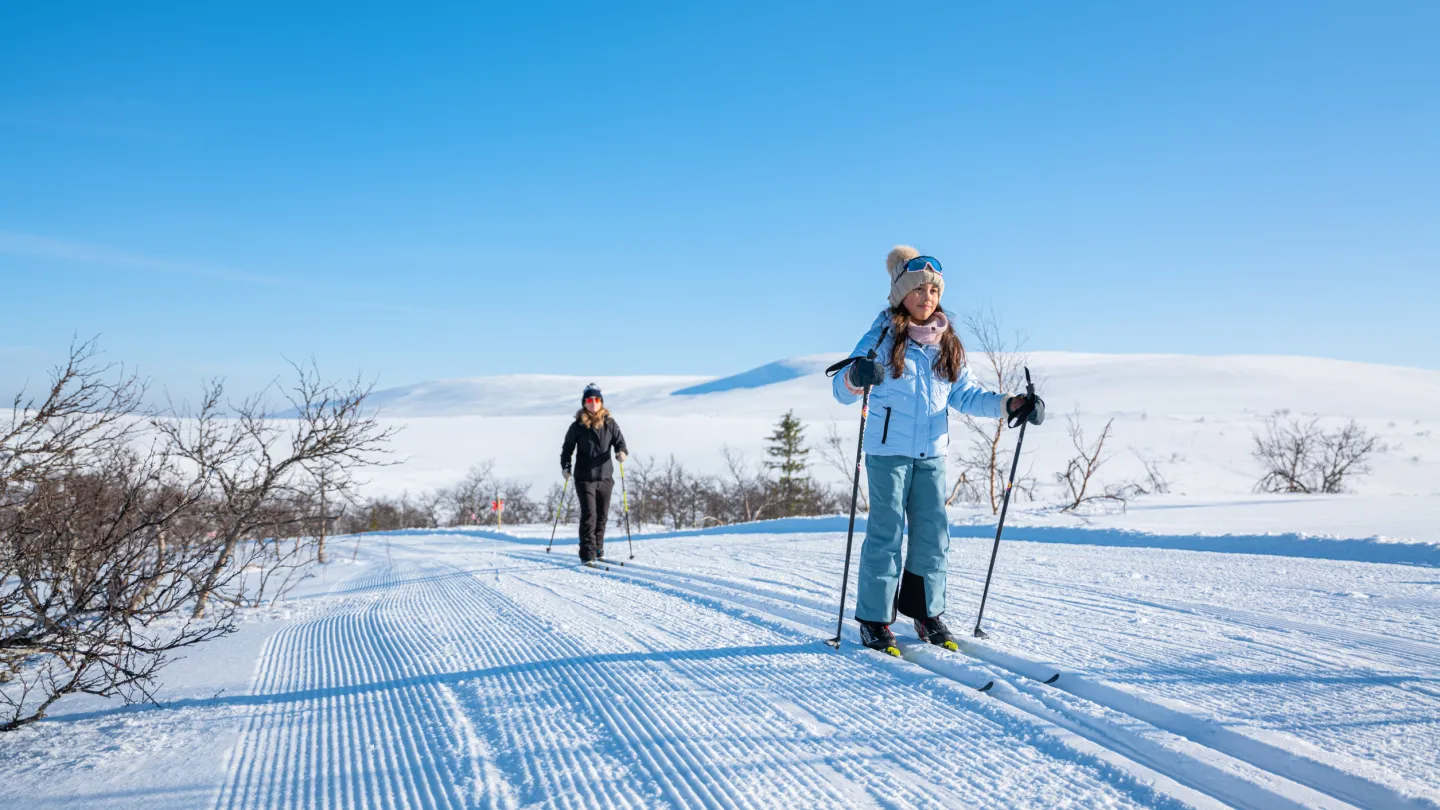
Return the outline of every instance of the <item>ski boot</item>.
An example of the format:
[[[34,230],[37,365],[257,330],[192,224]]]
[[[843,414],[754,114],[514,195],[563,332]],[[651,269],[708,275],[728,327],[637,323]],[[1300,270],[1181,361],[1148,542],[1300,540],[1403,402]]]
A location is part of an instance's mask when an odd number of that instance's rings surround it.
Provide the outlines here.
[[[948,650],[958,652],[959,648],[953,636],[939,616],[922,619],[914,619],[914,625],[918,638],[929,643],[942,647]]]
[[[901,654],[896,644],[896,640],[894,635],[887,624],[862,620],[856,620],[860,626],[860,636],[862,644],[867,647],[899,658]]]

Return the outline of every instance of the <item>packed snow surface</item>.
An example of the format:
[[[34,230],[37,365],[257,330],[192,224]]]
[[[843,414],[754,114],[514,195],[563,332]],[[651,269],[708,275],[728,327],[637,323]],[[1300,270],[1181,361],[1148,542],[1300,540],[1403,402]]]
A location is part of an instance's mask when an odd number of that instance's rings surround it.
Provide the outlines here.
[[[1440,808],[1440,568],[1347,556],[1246,554],[1176,548],[1177,535],[1159,535],[1148,545],[1092,545],[1077,536],[1032,543],[1020,528],[1004,541],[981,642],[969,641],[990,546],[957,514],[951,551],[948,619],[966,640],[962,654],[921,645],[901,626],[903,661],[858,647],[850,625],[837,652],[823,643],[833,632],[846,535],[817,521],[787,521],[732,530],[638,536],[632,560],[623,532],[607,539],[608,572],[577,567],[573,524],[547,553],[548,525],[509,531],[410,531],[337,539],[332,562],[286,602],[251,614],[241,633],[199,649],[169,673],[161,706],[122,707],[81,696],[59,703],[51,719],[0,738],[0,807],[996,807]]]

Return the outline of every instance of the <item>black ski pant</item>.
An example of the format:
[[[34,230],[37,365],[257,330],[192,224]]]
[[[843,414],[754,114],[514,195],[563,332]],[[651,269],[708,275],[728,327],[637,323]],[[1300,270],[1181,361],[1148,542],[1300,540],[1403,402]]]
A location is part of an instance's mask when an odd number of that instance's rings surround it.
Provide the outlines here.
[[[582,561],[592,560],[603,556],[604,535],[608,516],[609,505],[614,484],[613,479],[607,478],[601,481],[585,482],[575,482],[580,504],[579,554]]]

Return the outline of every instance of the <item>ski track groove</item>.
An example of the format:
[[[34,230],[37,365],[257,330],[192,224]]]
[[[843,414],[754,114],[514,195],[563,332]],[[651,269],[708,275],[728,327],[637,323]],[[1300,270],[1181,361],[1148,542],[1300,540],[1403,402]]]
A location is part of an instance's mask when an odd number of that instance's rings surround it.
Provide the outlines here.
[[[598,798],[588,782],[577,784],[572,775],[582,772],[588,763],[582,764],[568,747],[559,745],[559,761],[542,768],[537,757],[521,757],[527,783],[533,786],[543,795],[566,797],[565,806],[570,806],[568,796],[584,795],[593,804]],[[549,686],[523,667],[528,663],[515,652],[502,645],[497,645],[484,651],[483,662],[492,666],[516,666],[516,674],[508,677],[521,683],[524,688],[519,694],[542,694],[544,711],[538,712],[540,739],[557,735],[558,727],[550,719],[567,716],[566,707],[546,690]],[[471,631],[466,635],[484,635],[485,628],[474,627],[473,613],[460,612],[461,621],[456,624]],[[624,794],[614,793],[609,798],[610,803],[629,807],[632,803]],[[518,748],[524,744],[525,735],[512,732],[513,745]],[[557,784],[551,781],[558,775],[562,782]],[[613,791],[615,787],[607,781],[607,787]],[[577,734],[568,734],[572,739]]]
[[[754,809],[823,798],[827,806],[849,805],[862,784],[868,797],[889,808],[953,806],[967,785],[895,777],[952,771],[944,737],[865,739],[863,747],[832,730],[872,722],[868,708],[837,689],[809,689],[794,705],[833,731],[819,734],[763,695],[782,695],[791,671],[744,657],[686,654],[735,646],[736,629],[800,644],[818,640],[793,626],[835,619],[812,555],[777,548],[763,567],[743,555],[759,542],[724,548],[729,561],[805,581],[800,586],[769,577],[743,581],[703,571],[679,573],[644,561],[599,572],[557,562],[532,550],[486,549],[490,556],[538,564],[458,567],[404,541],[394,542],[395,556],[352,586],[333,591],[326,610],[283,628],[264,643],[250,693],[258,699],[227,759],[227,778],[213,799],[218,810],[258,807],[396,807],[527,806],[637,808],[664,805]],[[1141,607],[1188,616],[1199,625],[1207,617],[1272,634],[1290,630],[1338,647],[1335,657],[1260,640],[1290,667],[1356,665],[1356,650],[1429,662],[1438,647],[1399,636],[1267,618],[1199,603],[1151,603],[1133,594],[1062,587],[1038,577],[1030,581],[1058,593],[1026,599],[1129,621]],[[1016,737],[1016,724],[876,661],[860,650],[835,657],[835,681],[881,671],[894,676],[865,694],[876,704],[900,704],[910,718],[920,697],[936,730],[978,726]],[[1173,803],[1134,775],[1071,746],[1062,760],[1077,771],[1065,799],[1092,783],[1139,804]],[[1049,759],[1055,750],[1027,741],[969,766],[968,775],[1020,792],[1058,788],[1039,779],[1013,786],[1026,752]],[[1033,684],[1005,666],[969,659],[970,664],[1020,678],[1013,688],[1076,726],[1115,722],[1071,706],[1079,697]],[[1221,797],[1112,738],[1068,730],[1179,783]],[[1124,641],[1114,651],[1144,663],[1143,635],[1123,627],[1110,630]],[[1192,744],[1224,754],[1269,776],[1276,771],[1179,733]],[[1180,637],[1166,642],[1205,660],[1205,644]],[[758,715],[783,724],[758,735],[750,725]],[[1283,687],[1290,700],[1316,700],[1301,687]],[[1354,708],[1344,699],[1323,704],[1333,714]],[[705,716],[717,698],[737,709]],[[1133,720],[1123,709],[1099,701],[1096,706]],[[971,581],[968,572],[956,572],[950,588]],[[663,628],[664,633],[635,632],[629,625]],[[1056,720],[1016,706],[1049,726]],[[462,725],[480,746],[468,749]],[[611,664],[617,640],[626,652]],[[1235,776],[1263,790],[1261,781]]]
[[[683,661],[685,671],[692,673],[704,673],[704,677],[695,679],[695,686],[712,687],[724,681],[726,673],[706,661]],[[809,769],[788,775],[803,779],[806,786],[816,794],[831,794],[833,801],[842,802],[847,798],[835,791],[834,786]],[[762,748],[745,735],[738,735],[733,745],[748,752],[758,761],[764,752]],[[596,600],[587,600],[586,606],[613,619],[620,619],[620,615],[607,610],[609,604]],[[709,646],[724,640],[711,633],[699,638],[696,634],[677,634],[681,639],[698,640]],[[799,761],[803,754],[797,747],[780,742],[783,752],[792,756],[792,761]],[[524,580],[530,585],[544,590],[557,597],[565,598],[552,587],[530,580]],[[687,626],[699,626],[692,619],[671,616]],[[626,633],[627,637],[634,641],[641,641],[632,634]],[[655,647],[649,646],[651,652],[659,652]],[[675,662],[674,667],[679,670],[682,666]]]
[[[1111,739],[1097,740],[1095,732],[1083,733],[1087,725],[1067,717],[1062,717],[1057,725],[1061,728],[1084,738],[1142,766],[1175,780],[1178,784],[1205,792],[1204,785],[1199,785],[1192,779],[1167,773],[1163,767],[1157,767],[1151,758],[1137,756],[1134,746]],[[723,598],[702,590],[690,592],[702,599],[712,602],[725,602]],[[1022,707],[1015,707],[1020,710],[1036,717],[1045,722],[1055,723],[1055,719]],[[940,768],[947,767],[943,761],[932,761],[932,766]],[[742,607],[747,614],[755,608],[751,605]],[[776,616],[782,620],[794,622],[792,617]],[[948,677],[943,673],[937,673],[941,677]],[[1266,805],[1247,805],[1257,807]],[[672,621],[674,616],[668,616]]]
[[[419,699],[421,689],[433,700],[436,696],[430,693],[434,686],[428,684],[418,689],[395,689],[398,700],[382,704],[381,709],[391,716],[393,730],[398,725],[399,735],[385,735],[391,748],[391,762],[408,766],[401,772],[410,790],[400,794],[401,801],[408,805],[408,796],[419,796],[427,807],[439,805],[439,797],[445,793],[436,770],[425,768],[414,734],[417,728],[434,728],[440,724],[432,722],[434,715]],[[403,678],[407,674],[399,662],[388,633],[356,633],[357,636],[373,655],[361,655],[360,659],[372,670],[366,673],[374,681]],[[453,784],[454,773],[446,773],[446,781]],[[380,663],[388,664],[389,672],[381,671]],[[448,762],[441,760],[438,764],[442,767],[448,766]],[[422,781],[416,781],[416,773],[422,774]],[[377,608],[375,613],[383,613]]]
[[[588,784],[574,781],[573,774],[582,773],[588,764],[580,762],[569,749],[565,748],[560,751],[561,760],[552,767],[541,769],[529,762],[530,758],[525,758],[529,766],[528,775],[535,785],[546,785],[548,775],[559,774],[566,780],[559,784],[551,784],[554,794],[565,796],[582,795],[593,805],[597,798]],[[518,663],[517,659],[494,655],[498,652],[503,652],[503,647],[476,648],[471,649],[482,662],[493,664],[499,662]],[[487,636],[485,628],[473,627],[472,632],[465,635],[475,638],[483,638]],[[541,733],[553,733],[557,728],[542,717]],[[454,604],[450,599],[440,599],[439,604],[445,609]],[[448,610],[446,614],[440,614],[453,620],[456,615],[455,610]],[[438,674],[433,671],[425,674]]]
[[[1115,784],[1115,777],[1108,774],[1109,768],[1106,763],[1091,763],[1091,767],[1085,767],[1090,760],[1082,756],[1077,762],[1073,751],[1066,749],[1064,758],[1086,770],[1097,770],[1095,785],[1104,785],[1120,791],[1122,795],[1131,794],[1132,800],[1145,801],[1134,797],[1137,793],[1150,797],[1148,801],[1152,803],[1158,798],[1152,788],[1137,784],[1130,774],[1118,774],[1119,781],[1124,785]],[[983,711],[978,714],[967,707],[955,707],[948,697],[931,707],[945,713],[943,718],[928,717],[926,728],[938,728],[935,719],[974,724],[991,729],[998,728],[1005,734],[1014,734],[1014,721],[1007,717],[1008,723],[996,723],[992,717],[985,717]],[[894,784],[886,782],[875,774],[857,770],[850,765],[855,760],[855,751],[843,750],[822,758],[818,761],[828,769],[845,771],[856,781],[872,785],[878,795],[885,795],[885,790],[894,790],[897,784],[913,783],[913,780],[900,780]],[[888,705],[904,706],[914,701],[915,693],[910,685],[892,684],[889,694],[882,697],[890,699]],[[891,752],[882,752],[879,757],[867,750],[861,752],[876,762],[889,758],[918,759],[913,745],[907,744]],[[836,716],[848,716],[866,724],[873,722],[869,717],[859,713],[854,706],[841,703],[837,701],[830,706],[831,721]],[[938,757],[919,757],[936,774],[946,773],[954,769],[954,763]],[[873,669],[864,662],[846,661],[864,681],[867,690],[872,687]],[[1002,772],[999,763],[980,763],[979,770],[994,774],[999,785]],[[574,567],[561,564],[545,564],[543,558],[535,557],[536,561],[542,563],[535,570],[568,570]],[[596,582],[603,582],[613,576],[574,569],[568,576],[578,575],[598,578]],[[955,802],[952,795],[947,801],[922,801],[923,806],[954,806]],[[938,787],[928,786],[924,791],[917,791],[925,797],[942,795]],[[701,663],[687,658],[674,663],[676,667],[692,667]],[[886,802],[894,806],[910,806],[910,802],[901,802],[891,795]],[[837,793],[828,782],[815,775],[814,779],[824,783],[827,792]],[[577,614],[566,614],[566,621],[572,622],[577,619]],[[470,573],[478,576],[486,572],[478,568]],[[1161,804],[1169,804],[1171,800],[1160,795]],[[666,622],[673,622],[674,616],[663,614]],[[502,600],[502,604],[514,604],[514,600]],[[782,793],[773,801],[782,801],[785,797]],[[986,801],[972,797],[970,803]],[[672,600],[677,598],[669,593],[665,598]],[[867,749],[874,741],[866,740]],[[847,801],[841,793],[840,802]],[[883,698],[871,696],[877,702]],[[704,646],[714,647],[713,642]],[[1014,767],[1007,773],[1014,774]],[[826,712],[818,712],[822,717]],[[1033,753],[1033,747],[1027,749]],[[1101,773],[1107,774],[1103,779]]]
[[[1104,612],[1127,619],[1136,613],[1133,609],[1126,610],[1122,605],[1137,605],[1156,610],[1192,616],[1219,619],[1235,625],[1271,632],[1281,627],[1340,647],[1347,660],[1354,660],[1356,648],[1376,653],[1389,660],[1371,662],[1382,668],[1421,661],[1440,669],[1440,646],[1415,639],[1383,633],[1310,623],[1238,608],[1179,600],[1160,602],[1129,594],[1100,591],[1092,585],[1088,592],[1055,594],[1056,588],[1070,590],[1071,586],[1034,577],[1014,576],[1012,581],[1036,586],[1025,595],[1029,599],[1073,606],[1091,612]],[[966,577],[978,586],[981,581],[978,577]],[[1334,665],[1335,659],[1322,659]]]
[[[394,807],[450,807],[459,805],[457,770],[444,754],[457,752],[458,746],[443,737],[451,725],[436,684],[403,684],[391,690],[365,690],[366,685],[406,679],[410,675],[386,630],[396,606],[413,597],[414,587],[383,587],[395,577],[382,574],[349,591],[367,595],[346,601],[327,614],[283,629],[265,644],[253,694],[295,698],[262,705],[252,716],[233,755],[230,776],[217,799],[216,807],[237,808],[257,806]]]
[[[574,774],[587,773],[591,764],[578,762],[569,748],[560,746],[561,761],[550,767],[540,768],[531,757],[522,758],[527,782],[540,788],[542,794],[560,797],[568,805],[568,796],[583,796],[586,800],[583,806],[595,806],[599,798],[592,792],[589,780],[575,780]],[[446,581],[445,598],[439,601],[451,608],[446,617],[457,627],[465,629],[461,639],[488,638],[490,629],[476,626],[476,615],[496,615],[497,610],[513,614],[513,606],[501,604],[488,604],[477,606],[468,594],[454,592],[451,581]],[[539,680],[524,667],[529,663],[504,644],[472,649],[484,662],[492,665],[517,667],[513,676],[534,693],[544,694],[555,686]],[[596,714],[606,718],[613,728],[625,730],[628,737],[639,739],[630,722],[622,716],[617,715],[602,701],[594,701],[581,694]],[[547,700],[547,707],[553,710],[541,713],[541,738],[549,736],[552,731],[545,718],[566,716],[566,707],[557,701]],[[636,797],[618,793],[608,797],[607,803],[624,807],[635,806]],[[485,610],[461,610],[457,608],[466,603]],[[549,782],[557,773],[564,781],[559,784]],[[455,576],[441,579],[454,581]]]
[[[944,773],[953,768],[953,763],[932,755],[922,748],[918,750],[914,747],[894,746],[882,753],[882,759],[897,757],[920,760],[935,773]],[[941,700],[934,708],[944,715],[932,717],[935,726],[943,726],[945,721],[974,723],[978,720],[983,723],[986,718],[977,718],[975,713]],[[844,716],[864,722],[866,718],[858,714],[853,706],[847,706],[823,691],[820,696],[826,702],[831,714],[828,720]],[[889,697],[901,703],[914,697],[913,687],[891,685],[890,693],[875,697],[876,702]],[[853,773],[846,751],[837,750],[830,752],[822,761],[831,766],[838,766]],[[593,610],[603,610],[605,605],[615,602],[596,596],[587,606]],[[875,788],[881,790],[893,787],[877,780],[873,774],[863,774],[863,778]],[[683,619],[674,612],[661,610],[660,616],[671,626]],[[717,639],[716,635],[705,635],[697,638],[702,647],[714,647]],[[924,790],[918,791],[932,799],[936,796],[943,796],[935,786],[926,785]],[[707,667],[706,662],[686,659],[682,661],[686,669]],[[979,767],[994,774],[998,781],[1000,771],[992,767],[990,763],[980,762]],[[954,806],[954,796],[947,796],[942,800],[934,801],[938,806]],[[802,643],[813,642],[813,638],[797,634],[791,634],[796,641]],[[847,663],[869,671],[868,664],[845,659]],[[584,620],[585,613],[566,617],[570,621]],[[904,785],[915,790],[917,783],[912,780],[906,780]],[[634,601],[627,598],[626,605],[645,601],[637,597]],[[672,594],[663,594],[664,598],[671,599],[682,598]],[[661,595],[647,588],[652,597]],[[867,745],[875,745],[871,740]]]
[[[1331,639],[1298,644],[1284,627],[1233,623],[1250,630],[1244,637],[1250,647],[1266,650],[1268,663],[1281,665],[1280,669],[1252,675],[1244,659],[1216,659],[1214,624],[1203,621],[1207,611],[1220,609],[1204,604],[1204,611],[1192,611],[1136,596],[1117,594],[1099,597],[1164,611],[1178,618],[1165,622],[1170,631],[1164,643],[1176,652],[1166,659],[1212,670],[1216,680],[1190,682],[1153,669],[1156,653],[1152,636],[1106,627],[1106,655],[1124,657],[1125,667],[1109,660],[1097,675],[1123,681],[1132,672],[1143,678],[1137,685],[1151,693],[1189,703],[1215,715],[1219,721],[1237,715],[1254,717],[1254,728],[1273,730],[1363,767],[1365,758],[1357,759],[1327,731],[1330,723],[1356,718],[1382,719],[1399,713],[1408,717],[1440,718],[1440,696],[1426,690],[1414,671],[1396,673],[1392,666],[1361,655]],[[1410,782],[1432,783],[1433,764],[1393,738],[1382,726],[1358,727],[1352,733],[1389,753],[1391,769]],[[1017,581],[1034,583],[1025,597],[1035,603],[1055,604],[1063,601],[1089,605],[1097,598],[1089,593],[1067,601],[1045,592],[1069,589],[1066,585],[1020,577]],[[1040,627],[1016,627],[1021,634],[1050,640],[1052,648],[1067,648],[1065,632]],[[1261,689],[1220,689],[1223,677],[1243,682],[1252,677],[1260,678]],[[1023,616],[1029,606],[1000,597],[996,603],[1012,607],[1005,612]],[[1326,679],[1353,679],[1355,688],[1325,688]],[[1273,711],[1290,720],[1284,727],[1274,728],[1265,720]],[[1316,719],[1296,724],[1296,717]],[[1230,622],[1226,616],[1215,615],[1217,621]],[[1283,625],[1286,620],[1277,616],[1274,624]],[[1135,611],[1121,611],[1121,615],[1133,616]]]
[[[656,730],[664,730],[674,734],[674,728],[650,715],[648,722],[634,715],[627,704],[624,711],[616,711],[616,704],[602,699],[597,701],[588,701],[600,714],[626,726],[627,737],[638,741],[647,737],[657,744],[668,765],[667,771],[688,774],[687,789],[697,801],[708,806],[744,806],[732,792],[729,802],[723,802],[709,790],[704,780],[697,778],[698,772],[707,771],[712,777],[719,776],[698,763],[692,753],[677,750],[673,742],[657,740]],[[557,666],[572,676],[565,681],[569,683],[593,683],[596,675],[611,689],[624,691],[633,702],[638,697],[617,680],[610,677],[604,668],[592,666],[582,668],[567,664]],[[481,615],[503,608],[510,608],[511,620],[519,618],[529,624],[537,637],[545,637],[544,627],[519,614],[510,603],[492,604],[482,605],[486,610]],[[473,592],[459,595],[473,600],[477,595]],[[464,575],[464,582],[475,582],[472,576]],[[647,726],[650,733],[642,735]],[[705,799],[699,797],[703,791]]]
[[[1090,582],[1078,587],[1065,581],[1009,574],[1010,591],[1025,594],[1023,599],[1002,593],[992,593],[993,616],[1047,616],[1038,605],[1062,605],[1083,612],[1095,629],[1103,629],[1105,662],[1095,674],[1124,681],[1129,673],[1148,675],[1138,685],[1156,695],[1189,703],[1211,714],[1216,723],[1232,723],[1234,715],[1254,717],[1253,728],[1277,732],[1366,769],[1366,757],[1356,758],[1327,731],[1329,723],[1355,717],[1381,719],[1391,713],[1440,719],[1440,697],[1417,681],[1413,670],[1395,675],[1392,667],[1372,658],[1362,658],[1354,648],[1324,636],[1325,625],[1294,628],[1327,642],[1297,647],[1283,626],[1288,620],[1277,616],[1272,628],[1262,614],[1246,612],[1252,621],[1249,645],[1269,650],[1268,663],[1282,668],[1255,674],[1244,658],[1217,659],[1214,622],[1205,623],[1206,611],[1231,609],[1198,604],[1193,611]],[[1164,644],[1176,652],[1165,658],[1241,681],[1258,676],[1261,687],[1256,689],[1222,690],[1213,683],[1151,672],[1156,656],[1154,634],[1126,629],[1137,615],[1136,606],[1186,618],[1190,625],[1169,622]],[[1393,755],[1392,765],[1406,766],[1398,773],[1412,783],[1426,784],[1434,766],[1405,745],[1394,743],[1379,725],[1355,729],[1355,733]],[[983,576],[952,562],[951,604],[965,604],[973,595],[963,589],[968,582],[977,595]],[[1072,645],[1065,631],[1048,629],[1052,623],[1041,621],[1012,628],[1032,638],[1048,638],[1053,649],[1068,650]],[[799,570],[814,564],[813,556],[781,547],[764,551],[770,561],[787,560]],[[686,575],[732,591],[737,586],[724,575],[724,564],[712,560],[706,568],[720,568],[721,576],[688,571]],[[1410,638],[1366,631],[1339,631],[1360,633],[1360,646],[1374,649],[1374,641],[1392,639],[1401,645],[1418,643]],[[730,569],[754,565],[743,542],[725,548]],[[1307,722],[1274,728],[1266,720],[1278,705],[1280,716],[1316,718],[1314,732]],[[1362,678],[1368,678],[1364,689],[1326,688],[1325,678]],[[770,593],[771,600],[791,607],[807,600],[791,594]],[[1097,613],[1122,620],[1099,623],[1092,621]],[[762,592],[746,579],[746,592]],[[1405,653],[1388,653],[1396,660],[1406,661]],[[1128,665],[1118,666],[1114,657],[1121,655]],[[1193,633],[1173,631],[1191,625]],[[1330,674],[1317,679],[1317,667]],[[1389,698],[1375,695],[1376,688]]]
[[[705,678],[696,679],[696,686],[708,687],[720,682],[725,677],[723,673],[710,672],[711,667],[703,662],[695,661],[685,661],[685,669],[692,672],[698,671],[708,673]],[[833,793],[833,787],[815,777],[807,780],[807,786],[822,793]],[[745,738],[740,737],[740,744],[745,746],[748,751],[759,751],[758,747],[744,743]],[[793,753],[797,759],[791,761],[798,761],[802,754],[792,748],[787,747],[786,753]],[[937,767],[944,767],[945,763],[931,760],[928,764]],[[717,639],[710,637],[707,641],[714,643]],[[835,800],[840,801],[843,797],[831,796]],[[895,753],[891,751],[886,753]]]
[[[717,595],[712,588],[703,588],[696,590],[692,584],[688,588],[676,580],[698,580],[711,583],[723,591],[728,590],[733,593],[736,586],[719,577],[686,573],[682,575],[642,564],[636,566],[631,575],[642,572],[649,573],[668,586],[689,590],[704,599],[723,603],[727,601],[724,594]],[[1281,774],[1276,774],[1264,765],[1253,761],[1232,751],[1222,751],[1224,755],[1243,763],[1269,776],[1277,776],[1307,787],[1338,801],[1345,801],[1342,797],[1336,795],[1332,792],[1335,788],[1327,784],[1317,784],[1307,779],[1299,779]],[[744,584],[748,596],[758,596],[760,601],[778,603],[780,607],[794,609],[800,604],[796,601],[787,602],[777,597],[751,592],[758,590],[747,580]],[[1091,739],[1133,760],[1133,750],[1129,752],[1116,747],[1115,742],[1095,740]],[[734,603],[733,598],[728,601],[746,611],[758,610],[754,604],[744,602]],[[1345,779],[1358,779],[1364,782],[1364,778],[1339,769],[1336,773]],[[1122,709],[1104,704],[1097,704],[1122,715],[1127,714]],[[1197,787],[1193,780],[1171,776],[1181,783]],[[1189,740],[1202,748],[1210,747],[1198,740]],[[1020,678],[1024,680],[1029,680],[1020,673],[1006,673]],[[1069,709],[1055,709],[1064,714],[1074,714]],[[783,619],[795,620],[782,614],[771,614]],[[1040,698],[1037,694],[1030,692],[1032,698]],[[1190,739],[1183,733],[1179,735],[1182,739]],[[1082,720],[1079,725],[1090,725]],[[1154,768],[1158,771],[1165,772],[1162,768]],[[1146,763],[1153,768],[1154,764]]]

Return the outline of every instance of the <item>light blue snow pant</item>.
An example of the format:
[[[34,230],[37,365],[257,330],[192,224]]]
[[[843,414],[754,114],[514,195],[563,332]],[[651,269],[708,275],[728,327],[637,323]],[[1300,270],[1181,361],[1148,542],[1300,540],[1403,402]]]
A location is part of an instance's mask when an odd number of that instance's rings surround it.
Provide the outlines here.
[[[913,618],[936,617],[944,611],[949,541],[948,522],[944,507],[946,470],[944,457],[928,459],[867,455],[870,510],[860,559],[856,619],[890,624],[895,620],[896,611]],[[902,571],[901,561],[902,539],[908,521],[909,544]]]

